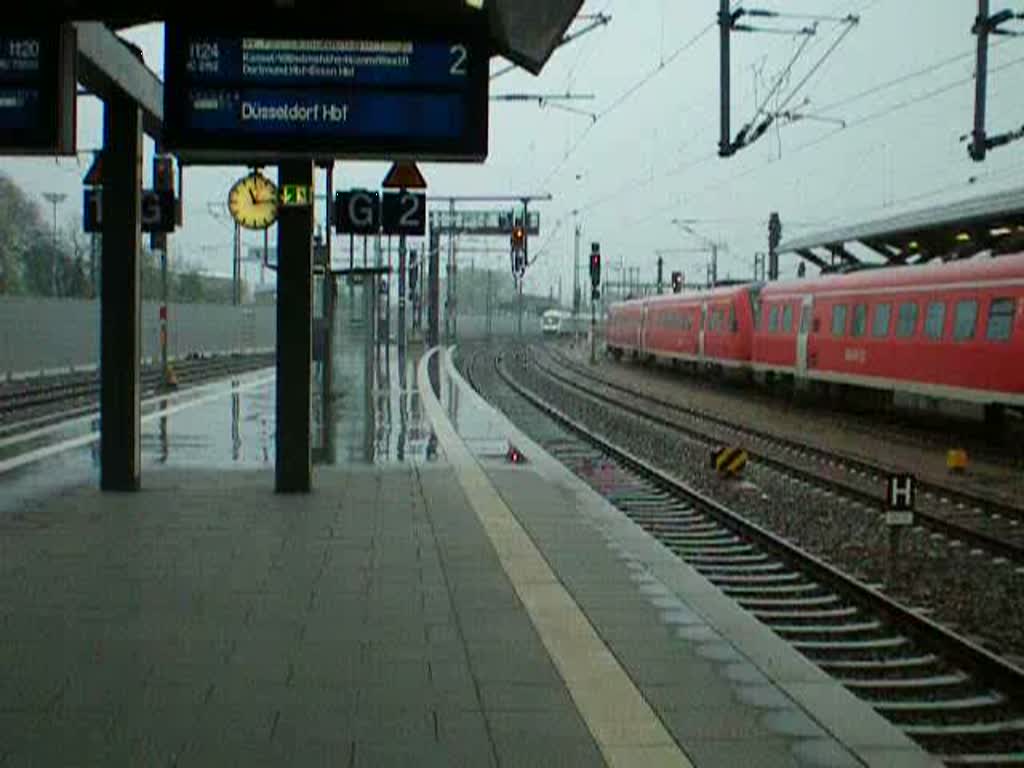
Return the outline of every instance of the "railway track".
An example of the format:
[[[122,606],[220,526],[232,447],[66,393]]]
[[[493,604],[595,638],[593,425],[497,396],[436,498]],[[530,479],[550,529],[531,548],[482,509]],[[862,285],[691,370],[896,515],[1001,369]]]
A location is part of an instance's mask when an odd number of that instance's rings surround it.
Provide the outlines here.
[[[56,417],[64,418],[93,411],[99,394],[99,372],[83,372],[64,376],[5,383],[0,389],[0,431],[8,432],[38,426]],[[218,355],[177,361],[174,366],[179,388],[183,388],[226,375],[246,372],[273,364],[274,357],[272,353]],[[163,380],[162,372],[158,366],[146,366],[141,373],[141,393],[143,397],[157,393]]]
[[[606,498],[770,628],[945,763],[952,766],[1024,766],[1024,671],[863,584],[606,440],[521,386],[492,351],[475,353],[465,364],[466,377],[481,393],[504,408],[513,421]]]
[[[658,398],[600,377],[556,353],[550,353],[550,358],[573,375],[567,375],[535,360],[538,369],[551,378],[603,402],[628,410],[632,413],[709,445],[733,444],[744,446],[751,459],[771,469],[813,484],[867,505],[878,507],[884,500],[885,477],[896,468],[829,451],[763,430],[737,423],[711,413]],[[919,523],[942,535],[1015,562],[1024,563],[1024,509],[993,499],[918,478],[917,485],[919,491],[916,518]],[[608,390],[628,398],[629,402],[608,394]],[[581,379],[595,386],[584,386]]]

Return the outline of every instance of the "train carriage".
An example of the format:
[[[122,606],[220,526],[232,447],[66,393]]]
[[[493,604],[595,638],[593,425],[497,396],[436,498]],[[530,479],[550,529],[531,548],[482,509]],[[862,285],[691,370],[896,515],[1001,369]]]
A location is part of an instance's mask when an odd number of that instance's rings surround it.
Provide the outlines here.
[[[630,351],[647,358],[671,359],[733,367],[747,367],[750,361],[752,320],[751,286],[730,286],[702,292],[668,295],[617,303],[609,311],[607,346],[614,354]]]
[[[610,351],[618,355],[628,351],[634,354],[640,354],[642,348],[641,341],[643,310],[643,299],[613,304],[609,309],[606,325],[606,345]]]
[[[768,284],[760,293],[753,347],[754,370],[792,376],[797,380],[835,383],[992,405],[1024,406],[1024,254],[933,265],[878,269],[851,274]]]

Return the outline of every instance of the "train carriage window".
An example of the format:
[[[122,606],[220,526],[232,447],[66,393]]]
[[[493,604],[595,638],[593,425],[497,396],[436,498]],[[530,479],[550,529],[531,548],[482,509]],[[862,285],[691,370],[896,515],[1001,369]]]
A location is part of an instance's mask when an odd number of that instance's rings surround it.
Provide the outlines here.
[[[939,340],[943,337],[946,306],[944,302],[930,302],[927,308],[924,326],[924,333],[926,337],[935,340]]]
[[[729,328],[730,332],[734,333],[738,332],[738,322],[736,310],[734,306],[730,306],[729,313]]]
[[[986,338],[991,341],[1008,341],[1012,334],[1014,314],[1014,300],[1009,298],[993,299],[989,309]]]
[[[961,301],[956,304],[954,319],[953,339],[956,341],[963,341],[973,339],[975,335],[978,310],[978,301],[970,300]]]
[[[872,336],[878,338],[883,338],[888,336],[891,316],[891,304],[880,304],[875,306],[872,324]]]
[[[832,334],[835,336],[844,336],[846,329],[847,307],[844,303],[833,306],[832,321]]]
[[[861,337],[865,334],[867,323],[867,306],[864,304],[857,304],[854,308],[851,326],[851,337]]]
[[[782,331],[788,334],[792,332],[793,328],[793,309],[792,305],[788,304],[783,308],[782,325]]]
[[[901,304],[899,307],[896,332],[898,338],[908,338],[913,336],[916,329],[918,314],[918,305],[913,302]]]
[[[770,307],[769,320],[769,332],[774,333],[778,331],[779,321],[779,308],[776,304]]]

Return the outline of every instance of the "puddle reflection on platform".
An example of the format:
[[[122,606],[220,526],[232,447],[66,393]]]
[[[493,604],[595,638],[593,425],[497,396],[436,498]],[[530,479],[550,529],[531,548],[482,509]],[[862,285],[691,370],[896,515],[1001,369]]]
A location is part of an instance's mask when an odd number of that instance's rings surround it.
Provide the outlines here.
[[[504,431],[504,420],[496,416],[494,411],[481,405],[478,400],[461,391],[460,387],[453,378],[441,373],[441,401],[446,413],[460,436],[475,455],[483,459],[506,459],[510,448],[510,444]]]
[[[375,339],[388,336],[383,317],[377,319],[377,337],[367,321],[366,296],[361,285],[339,284],[337,300],[332,397],[324,398],[322,363],[315,364],[314,379],[320,386],[315,387],[312,442],[314,461],[318,464],[372,463],[376,464],[431,460],[436,454],[436,440],[425,419],[416,380],[416,371],[421,345],[414,344],[400,354],[396,344],[375,343]]]

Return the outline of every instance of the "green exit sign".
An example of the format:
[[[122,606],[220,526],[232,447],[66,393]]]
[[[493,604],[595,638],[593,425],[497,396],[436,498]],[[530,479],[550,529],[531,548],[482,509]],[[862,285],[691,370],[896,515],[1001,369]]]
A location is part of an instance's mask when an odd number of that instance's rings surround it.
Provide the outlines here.
[[[306,185],[290,184],[283,184],[280,189],[280,205],[287,207],[307,207],[311,205],[313,197],[312,188]]]

